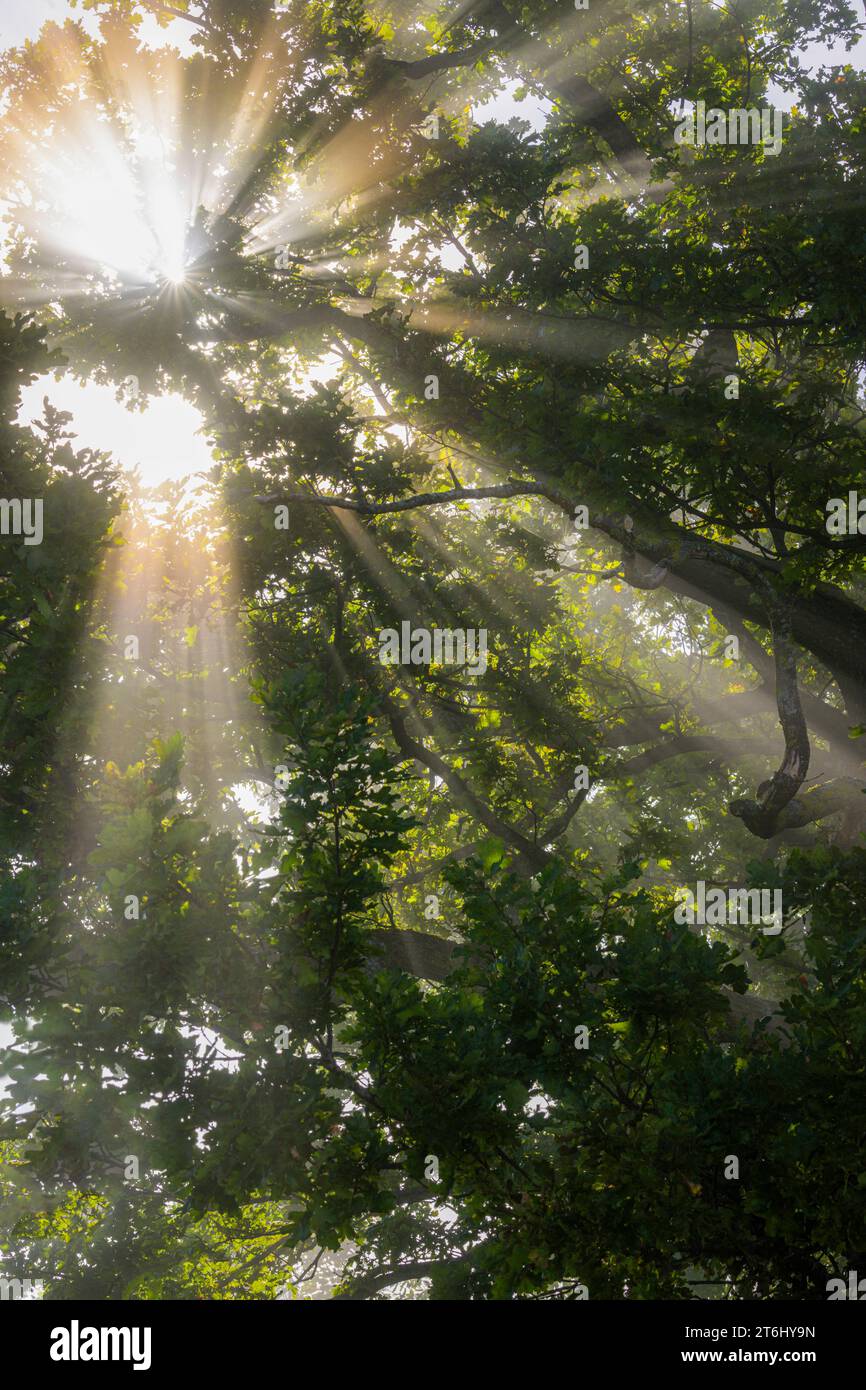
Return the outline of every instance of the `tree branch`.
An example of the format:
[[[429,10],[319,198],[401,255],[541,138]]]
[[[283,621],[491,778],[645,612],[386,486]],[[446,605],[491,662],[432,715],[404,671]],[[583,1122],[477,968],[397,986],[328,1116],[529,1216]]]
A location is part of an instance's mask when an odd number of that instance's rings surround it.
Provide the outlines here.
[[[414,60],[403,60],[383,57],[379,60],[382,66],[412,80],[419,80],[455,67],[470,66],[480,58],[491,52],[496,45],[496,40],[482,39],[461,49],[430,55],[422,59]]]
[[[551,490],[544,485],[516,481],[505,484],[474,488],[459,487],[437,492],[422,493],[392,502],[373,503],[336,495],[325,495],[300,492],[284,492],[256,496],[255,500],[264,505],[296,503],[350,510],[363,515],[374,515],[406,511],[455,501],[537,495],[554,499]],[[568,504],[564,497],[557,499],[568,510]]]
[[[406,719],[388,697],[383,696],[383,707],[388,718],[396,743],[405,756],[420,762],[445,782],[457,802],[472,814],[490,833],[509,845],[534,873],[548,864],[548,857],[543,850],[495,814],[487,804],[473,792],[457,773],[434,752],[409,733]]]
[[[454,1267],[462,1261],[453,1259],[414,1260],[400,1266],[367,1272],[351,1278],[348,1290],[334,1296],[336,1301],[346,1301],[361,1300],[385,1287],[406,1281],[430,1276],[440,1270]]]
[[[202,17],[196,16],[170,5],[160,3],[160,0],[140,0],[141,4],[147,9],[155,14],[165,13],[173,17],[187,21],[213,36],[218,32],[209,22]]]
[[[811,750],[807,727],[799,695],[796,655],[789,639],[790,622],[787,616],[777,613],[773,619],[774,651],[777,708],[785,742],[784,755],[778,771],[758,788],[757,802],[743,798],[731,803],[730,813],[740,818],[751,831],[762,838],[770,838],[776,831],[779,815],[793,800],[802,785],[808,771]]]

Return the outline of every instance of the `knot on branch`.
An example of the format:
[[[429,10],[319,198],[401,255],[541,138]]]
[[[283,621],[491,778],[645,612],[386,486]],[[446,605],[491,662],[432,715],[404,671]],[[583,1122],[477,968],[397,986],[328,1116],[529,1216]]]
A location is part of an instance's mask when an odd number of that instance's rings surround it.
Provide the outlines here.
[[[632,587],[644,590],[653,590],[662,586],[665,582],[669,568],[666,562],[651,562],[645,557],[638,555],[630,536],[622,548],[622,571],[625,581]],[[627,524],[626,529],[630,532],[631,526]],[[630,518],[626,518],[626,523],[630,523]]]
[[[791,828],[787,823],[783,827],[779,823],[781,817],[773,811],[768,811],[760,801],[747,798],[739,798],[730,802],[728,808],[729,814],[742,820],[748,830],[758,838],[769,839],[782,829]],[[796,810],[796,803],[789,803],[786,809],[785,821]],[[805,824],[805,820],[798,823]]]
[[[839,812],[845,813],[858,825],[862,824],[864,816],[863,787],[856,779],[842,777],[793,797],[779,809],[773,804],[776,775],[758,787],[758,800],[740,798],[729,802],[728,813],[742,820],[748,829],[759,838],[766,839],[784,832],[801,828]]]

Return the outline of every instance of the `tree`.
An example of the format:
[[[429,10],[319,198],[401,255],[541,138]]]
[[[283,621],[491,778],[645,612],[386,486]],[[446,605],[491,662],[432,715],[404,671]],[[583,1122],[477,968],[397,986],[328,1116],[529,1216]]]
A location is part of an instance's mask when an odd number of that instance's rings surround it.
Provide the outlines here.
[[[675,103],[764,106],[767,84],[798,81],[796,50],[808,36],[854,37],[848,6],[754,4],[744,20],[716,10],[563,14],[561,5],[473,4],[454,23],[429,13],[423,49],[411,16],[368,13],[362,5],[181,4],[197,54],[183,62],[136,46],[141,4],[90,4],[105,15],[99,42],[68,25],[2,62],[10,104],[0,148],[11,199],[10,309],[42,284],[40,317],[79,374],[183,392],[202,409],[216,453],[212,508],[187,535],[180,492],[130,497],[123,519],[109,461],[70,452],[65,422],[47,407],[41,440],[11,424],[16,382],[45,362],[35,329],[15,320],[6,412],[15,447],[48,488],[75,477],[76,544],[50,547],[76,586],[66,659],[43,673],[24,546],[4,582],[21,646],[1,677],[10,709],[35,687],[33,743],[20,749],[29,821],[51,850],[39,861],[15,811],[2,818],[13,857],[1,887],[16,927],[3,993],[22,1031],[6,1065],[17,1110],[6,1118],[12,1252],[45,1273],[53,1297],[271,1297],[341,1251],[338,1297],[365,1299],[421,1278],[434,1298],[826,1297],[826,1281],[862,1260],[863,848],[861,727],[864,707],[862,537],[827,527],[831,501],[855,490],[863,445],[863,310],[847,287],[858,266],[862,79],[849,69],[806,81],[780,150],[675,144]],[[88,136],[46,151],[51,130],[79,130],[82,108],[109,129],[134,202],[151,184],[139,91],[181,90],[184,97],[160,123],[184,184],[222,167],[211,203],[191,209],[181,284],[166,265],[112,268],[56,229]],[[733,891],[781,891],[785,930],[770,934],[761,919],[682,922],[675,892],[698,881]],[[404,627],[486,636],[485,660],[382,662],[382,636]],[[543,127],[465,118],[509,73],[552,104]],[[56,765],[38,694],[46,679],[72,730]],[[37,110],[34,97],[58,62],[77,75]],[[122,1233],[123,1259],[98,1257]]]

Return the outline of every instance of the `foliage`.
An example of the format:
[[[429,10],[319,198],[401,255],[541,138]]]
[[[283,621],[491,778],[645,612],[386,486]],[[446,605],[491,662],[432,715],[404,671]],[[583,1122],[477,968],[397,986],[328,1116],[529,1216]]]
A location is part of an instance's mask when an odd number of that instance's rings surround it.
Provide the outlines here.
[[[864,452],[862,258],[863,76],[847,66],[804,77],[796,52],[811,38],[852,41],[862,26],[847,3],[754,1],[741,8],[605,5],[584,14],[547,2],[466,5],[456,17],[421,6],[179,0],[193,53],[184,59],[139,45],[145,3],[84,0],[101,37],[68,23],[0,61],[8,105],[0,133],[10,224],[0,337],[0,476],[4,496],[45,498],[45,544],[0,539],[2,765],[0,801],[0,1021],[11,1025],[0,1133],[2,1270],[45,1279],[50,1299],[428,1296],[433,1299],[824,1298],[827,1278],[862,1266],[865,877],[860,733],[866,714],[863,536],[828,533],[824,507],[858,485]],[[184,285],[113,271],[62,236],[64,183],[45,151],[85,110],[145,185],[146,161],[134,141],[139,91],[167,94],[163,132],[182,182],[219,169],[220,196],[192,212]],[[102,454],[73,448],[69,417],[50,407],[32,428],[16,423],[20,388],[49,370],[184,395],[201,410],[217,464],[196,504],[172,484],[151,492]],[[685,148],[672,143],[678,104],[764,105],[770,82],[801,91],[778,157],[751,147]],[[785,931],[680,923],[674,894],[695,882],[782,891]],[[486,666],[381,664],[379,635],[404,623],[488,634]],[[483,102],[510,79],[539,102],[533,121],[484,119]]]

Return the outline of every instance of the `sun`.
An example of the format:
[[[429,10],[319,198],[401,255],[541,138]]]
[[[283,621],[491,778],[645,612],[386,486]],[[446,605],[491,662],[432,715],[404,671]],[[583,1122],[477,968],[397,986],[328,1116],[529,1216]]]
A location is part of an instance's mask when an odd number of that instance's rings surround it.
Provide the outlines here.
[[[40,40],[62,97],[61,112],[45,113],[37,100],[6,116],[4,155],[7,165],[6,192],[10,218],[40,251],[33,268],[48,283],[52,266],[60,293],[85,294],[98,292],[99,283],[180,288],[186,283],[189,267],[188,242],[202,188],[189,167],[189,152],[177,116],[183,94],[181,57],[168,48],[159,54],[138,53],[134,67],[109,45],[107,92],[94,79],[87,46],[70,31],[49,28]],[[159,101],[149,96],[148,81],[161,82]]]

